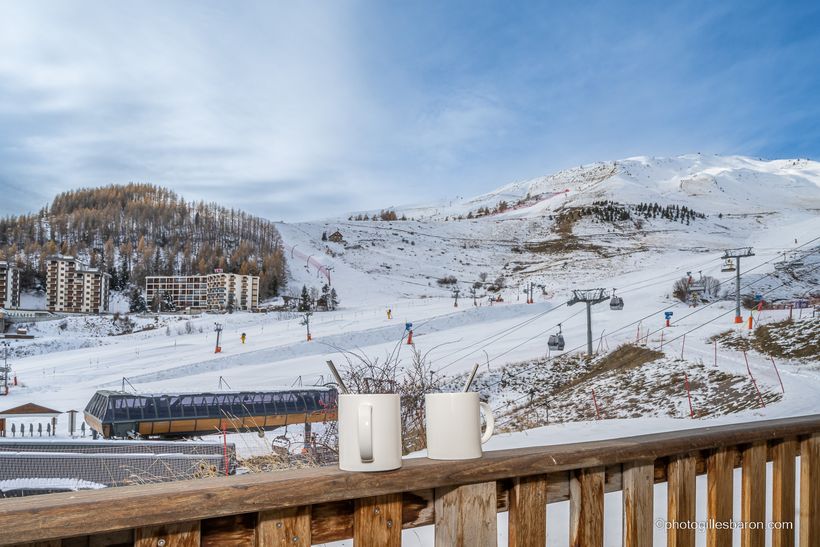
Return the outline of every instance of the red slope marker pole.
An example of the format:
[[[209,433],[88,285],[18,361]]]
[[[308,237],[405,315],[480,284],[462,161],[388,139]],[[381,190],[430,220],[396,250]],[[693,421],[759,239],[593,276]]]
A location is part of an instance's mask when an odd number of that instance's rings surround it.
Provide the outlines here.
[[[600,410],[595,393],[595,391],[593,387],[592,389],[592,397],[596,412],[596,419],[600,420],[601,418]]]
[[[766,406],[759,388],[753,375],[750,369],[746,352],[744,349],[743,353],[747,368],[747,371],[756,390],[761,408],[765,408]]]
[[[690,385],[688,377],[688,373],[684,372],[685,378],[685,386],[687,393],[690,410],[690,418],[694,419],[695,417],[692,401],[690,389]]]
[[[778,379],[780,383],[782,392],[785,393],[785,389],[778,369],[773,358],[770,355],[770,359],[776,372]]]
[[[744,349],[743,352],[745,363],[747,367],[747,372],[752,380],[753,378],[753,377],[749,364],[746,351]]]
[[[752,381],[757,393],[761,407],[761,408],[765,408],[765,403],[762,397],[762,395],[756,382],[752,377]]]

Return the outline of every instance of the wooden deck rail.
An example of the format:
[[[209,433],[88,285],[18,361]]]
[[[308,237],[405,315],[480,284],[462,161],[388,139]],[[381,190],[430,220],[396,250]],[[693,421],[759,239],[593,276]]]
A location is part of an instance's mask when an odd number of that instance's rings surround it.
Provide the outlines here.
[[[353,537],[357,547],[401,545],[401,529],[434,524],[437,545],[483,546],[497,544],[496,512],[509,511],[509,546],[545,546],[547,503],[570,500],[570,542],[571,546],[603,546],[604,493],[623,490],[623,506],[622,517],[624,546],[644,546],[653,544],[653,483],[668,482],[667,520],[695,521],[696,475],[707,474],[706,504],[709,519],[731,521],[733,508],[733,468],[742,467],[741,514],[744,522],[766,521],[766,461],[773,461],[772,521],[800,524],[798,535],[793,528],[773,530],[773,546],[820,547],[820,415],[809,416],[677,431],[609,440],[488,452],[482,459],[465,461],[407,460],[401,470],[381,473],[348,473],[332,467],[47,495],[0,501],[0,545],[20,544],[58,546],[136,545],[142,547],[257,545],[304,546]],[[695,530],[669,530],[668,546],[695,546]],[[731,546],[733,530],[707,530],[707,545]],[[739,530],[743,546],[764,546],[764,530]],[[795,503],[795,479],[800,479],[799,503]]]

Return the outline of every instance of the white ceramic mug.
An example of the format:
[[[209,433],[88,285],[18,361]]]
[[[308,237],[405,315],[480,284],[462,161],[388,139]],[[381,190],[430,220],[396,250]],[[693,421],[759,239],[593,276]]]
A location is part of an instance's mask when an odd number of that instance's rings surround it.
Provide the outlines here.
[[[494,419],[491,408],[487,403],[480,402],[478,392],[459,392],[429,394],[425,395],[427,452],[430,459],[455,460],[478,458],[482,456],[482,445],[491,438],[494,428]],[[481,419],[480,415],[483,410],[487,427],[482,435],[481,429]]]
[[[398,394],[340,394],[339,399],[338,421],[339,441],[339,468],[348,471],[381,471],[397,469],[402,466],[400,399]]]

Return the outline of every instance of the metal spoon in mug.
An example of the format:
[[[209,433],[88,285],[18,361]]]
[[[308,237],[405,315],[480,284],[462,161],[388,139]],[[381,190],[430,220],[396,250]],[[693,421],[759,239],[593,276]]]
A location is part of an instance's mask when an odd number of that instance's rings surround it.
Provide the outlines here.
[[[463,392],[467,392],[470,388],[478,369],[479,365],[480,364],[476,363],[464,386],[463,391]]]
[[[349,394],[350,392],[343,382],[341,377],[333,362],[330,360],[326,361],[326,362],[342,393],[345,394]]]

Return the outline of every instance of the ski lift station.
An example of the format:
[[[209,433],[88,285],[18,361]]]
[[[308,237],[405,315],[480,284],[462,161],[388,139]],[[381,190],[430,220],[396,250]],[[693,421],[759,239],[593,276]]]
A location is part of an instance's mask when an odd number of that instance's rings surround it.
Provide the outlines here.
[[[225,430],[232,432],[270,430],[289,425],[331,421],[336,419],[338,392],[330,387],[304,387],[269,391],[245,391],[205,393],[138,394],[119,391],[98,391],[85,408],[85,420],[93,430],[105,438],[166,437],[212,434]]]

